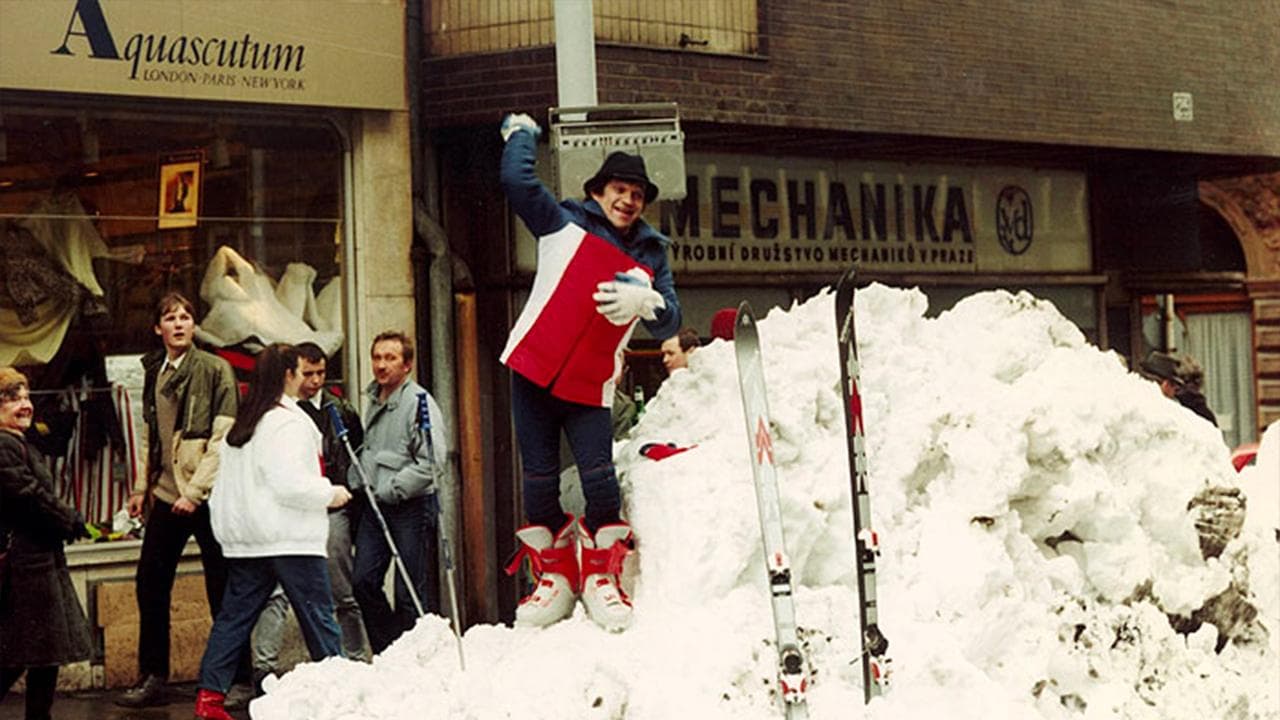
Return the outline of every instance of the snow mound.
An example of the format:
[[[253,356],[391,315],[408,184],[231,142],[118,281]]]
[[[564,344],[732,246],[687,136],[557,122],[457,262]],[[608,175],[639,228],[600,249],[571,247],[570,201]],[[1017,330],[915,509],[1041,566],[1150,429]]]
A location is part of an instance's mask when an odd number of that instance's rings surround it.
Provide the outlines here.
[[[1238,521],[1236,480],[1219,433],[1087,341],[1052,305],[1024,293],[988,292],[973,295],[937,319],[927,319],[923,294],[872,285],[857,300],[873,514],[882,544],[879,578],[880,625],[890,641],[894,688],[867,707],[862,705],[848,473],[830,292],[759,322],[799,624],[814,672],[808,703],[814,718],[1280,718],[1280,549],[1266,527]],[[542,631],[477,625],[464,636],[468,670],[460,672],[454,640],[444,620],[429,617],[369,666],[334,658],[292,671],[250,708],[256,720],[351,718],[777,718],[776,657],[745,429],[731,344],[715,340],[662,386],[617,458],[629,515],[640,543],[633,628],[616,636],[599,631],[579,609],[572,618]],[[658,462],[639,457],[639,446],[654,440],[695,448]]]

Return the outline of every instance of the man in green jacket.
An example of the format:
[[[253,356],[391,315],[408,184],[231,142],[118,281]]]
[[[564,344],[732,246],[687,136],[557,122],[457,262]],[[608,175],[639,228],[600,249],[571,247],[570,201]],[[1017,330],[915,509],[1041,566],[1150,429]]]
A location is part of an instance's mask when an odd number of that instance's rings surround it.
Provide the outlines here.
[[[157,303],[155,331],[165,347],[144,356],[144,417],[148,430],[148,470],[133,488],[128,507],[131,516],[141,516],[149,498],[150,506],[136,576],[136,591],[140,621],[138,656],[140,680],[116,701],[128,708],[164,704],[164,687],[169,674],[170,602],[177,566],[186,543],[194,535],[200,547],[206,591],[212,615],[217,615],[226,581],[226,568],[221,549],[213,534],[206,503],[218,470],[218,446],[234,421],[238,403],[238,391],[233,372],[225,360],[194,347],[194,305],[180,293],[169,292]]]

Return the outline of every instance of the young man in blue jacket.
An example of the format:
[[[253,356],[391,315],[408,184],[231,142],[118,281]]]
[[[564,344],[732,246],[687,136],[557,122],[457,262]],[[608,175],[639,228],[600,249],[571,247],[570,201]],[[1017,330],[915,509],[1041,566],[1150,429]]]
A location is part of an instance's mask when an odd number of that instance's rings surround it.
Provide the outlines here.
[[[633,609],[618,583],[622,562],[631,544],[631,528],[620,518],[621,496],[612,460],[611,410],[618,359],[639,319],[654,337],[669,337],[680,328],[681,314],[666,253],[670,241],[641,218],[644,209],[655,201],[659,189],[649,180],[643,158],[623,152],[610,153],[597,173],[584,184],[584,198],[559,202],[534,174],[538,124],[526,114],[504,118],[501,182],[511,206],[538,241],[538,266],[529,298],[510,335],[500,360],[511,368],[513,417],[523,465],[524,504],[529,524],[516,532],[521,546],[507,573],[515,573],[524,557],[529,559],[538,584],[517,608],[517,625],[546,626],[570,614],[580,593],[591,619],[612,632],[628,627]],[[582,522],[564,512],[559,503],[559,437],[564,431],[579,469],[586,506]]]

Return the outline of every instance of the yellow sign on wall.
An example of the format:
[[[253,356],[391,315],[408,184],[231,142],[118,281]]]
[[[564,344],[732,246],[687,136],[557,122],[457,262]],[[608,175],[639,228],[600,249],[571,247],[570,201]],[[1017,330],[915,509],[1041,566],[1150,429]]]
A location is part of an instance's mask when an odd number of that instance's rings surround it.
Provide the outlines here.
[[[0,2],[0,87],[9,89],[396,110],[405,108],[403,3],[395,0],[6,0]]]

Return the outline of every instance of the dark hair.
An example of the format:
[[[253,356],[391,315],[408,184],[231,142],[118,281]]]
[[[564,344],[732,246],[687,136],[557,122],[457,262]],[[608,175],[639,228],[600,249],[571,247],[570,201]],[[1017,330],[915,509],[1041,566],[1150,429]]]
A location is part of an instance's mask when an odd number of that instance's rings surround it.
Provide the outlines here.
[[[404,332],[392,330],[388,330],[380,333],[375,337],[371,345],[371,351],[374,346],[381,342],[394,340],[399,341],[402,346],[402,359],[407,363],[412,363],[414,358],[414,347],[413,340]]]
[[[294,345],[294,348],[300,357],[312,363],[324,362],[327,358],[322,348],[313,342],[307,341]]]
[[[678,334],[679,342],[682,351],[687,352],[695,348],[700,347],[701,343],[696,330],[687,327],[680,330]]]
[[[228,445],[241,448],[251,439],[258,423],[267,412],[277,404],[283,394],[286,372],[297,370],[300,356],[296,349],[288,344],[276,343],[265,348],[255,356],[255,366],[251,372],[247,394],[239,406],[235,421],[226,438]]]
[[[161,297],[156,304],[154,311],[154,321],[158,325],[163,316],[175,307],[180,307],[185,310],[194,318],[195,316],[195,309],[194,305],[186,296],[179,292],[175,291],[170,291]]]

